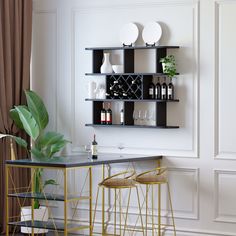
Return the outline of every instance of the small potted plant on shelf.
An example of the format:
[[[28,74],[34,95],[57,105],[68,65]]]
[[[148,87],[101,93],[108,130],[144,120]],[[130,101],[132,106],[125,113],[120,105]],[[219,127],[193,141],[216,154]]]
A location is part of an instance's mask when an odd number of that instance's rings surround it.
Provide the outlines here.
[[[169,77],[171,80],[176,74],[176,64],[174,55],[168,55],[165,57],[160,59],[161,64],[162,62],[163,73]]]
[[[66,140],[62,134],[55,132],[46,132],[45,130],[49,122],[49,118],[47,110],[41,98],[33,91],[25,91],[27,102],[27,106],[17,106],[10,110],[10,116],[13,120],[15,124],[19,129],[23,129],[30,137],[32,141],[32,148],[24,139],[11,135],[1,134],[0,138],[6,138],[8,137],[12,139],[19,145],[25,148],[31,157],[32,161],[46,161],[51,159],[57,153],[62,150],[69,141]],[[43,172],[43,168],[37,168],[34,173],[33,180],[32,178],[34,189],[32,190],[34,194],[43,194],[44,188],[48,185],[57,185],[56,181],[53,179],[46,180],[43,184],[42,176]],[[34,219],[41,221],[48,221],[48,209],[44,206],[40,206],[40,203],[38,199],[35,199],[34,204]],[[21,221],[31,220],[31,206],[27,207],[22,207],[21,212]],[[22,233],[31,233],[31,228],[26,227],[22,227],[21,230]],[[46,233],[48,231],[44,229],[35,229],[34,232],[38,234]],[[29,150],[28,147],[31,147]]]

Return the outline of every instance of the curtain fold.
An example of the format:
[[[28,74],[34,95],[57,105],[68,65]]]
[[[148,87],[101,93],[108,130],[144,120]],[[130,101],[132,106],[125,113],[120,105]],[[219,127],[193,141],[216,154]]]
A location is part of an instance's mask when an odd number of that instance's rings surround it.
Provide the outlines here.
[[[24,90],[30,89],[30,66],[31,46],[32,24],[32,0],[0,0],[0,133],[12,134],[20,136],[27,139],[26,134],[19,130],[13,125],[13,121],[9,117],[9,111],[14,105],[25,104]],[[4,166],[5,160],[10,159],[9,144],[7,140],[1,140],[0,143],[0,220],[0,232],[5,233],[5,227],[5,170]],[[30,176],[28,172],[22,171],[16,171],[14,174],[17,186],[27,185]],[[9,214],[14,216],[19,214],[19,207],[16,201],[10,201]],[[17,158],[27,157],[25,151],[16,146]]]

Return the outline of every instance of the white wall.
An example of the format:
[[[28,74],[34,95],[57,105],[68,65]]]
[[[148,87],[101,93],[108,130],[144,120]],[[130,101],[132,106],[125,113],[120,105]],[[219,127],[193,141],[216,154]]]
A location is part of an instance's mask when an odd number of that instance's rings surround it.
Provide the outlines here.
[[[44,98],[50,112],[51,121],[50,128],[64,133],[74,143],[66,152],[75,154],[80,151],[83,145],[91,141],[92,134],[96,132],[101,152],[118,152],[118,144],[123,143],[125,148],[122,152],[134,153],[157,154],[165,155],[165,163],[169,166],[174,208],[178,235],[236,235],[236,211],[235,196],[236,171],[235,118],[234,103],[236,99],[234,89],[236,85],[234,77],[234,56],[236,52],[235,41],[236,37],[233,24],[236,20],[236,0],[200,0],[138,1],[128,0],[116,1],[42,0],[34,0],[33,48],[33,80],[32,87],[38,91]],[[164,32],[160,43],[170,45],[178,45],[182,48],[169,52],[176,55],[180,74],[176,83],[177,96],[181,101],[177,104],[169,104],[168,111],[168,120],[170,124],[180,125],[180,129],[169,130],[100,128],[96,129],[83,127],[85,123],[91,123],[91,103],[83,101],[87,95],[86,88],[88,81],[94,80],[101,83],[103,78],[85,77],[85,72],[91,72],[91,53],[83,49],[87,46],[120,46],[118,32],[122,25],[131,21],[138,23],[141,30],[145,23],[152,20],[161,22]],[[146,168],[150,168],[153,163],[145,163]],[[100,175],[100,169],[96,169],[95,175]],[[140,37],[137,44],[143,44]],[[95,182],[93,191],[97,191]],[[141,68],[137,63],[137,71]],[[137,60],[141,57],[138,53]]]

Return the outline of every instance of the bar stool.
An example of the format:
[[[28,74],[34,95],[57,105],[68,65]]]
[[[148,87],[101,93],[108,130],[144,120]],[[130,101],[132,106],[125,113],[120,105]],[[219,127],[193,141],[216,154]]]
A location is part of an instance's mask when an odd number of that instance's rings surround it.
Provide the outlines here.
[[[121,190],[124,189],[129,189],[127,204],[126,209],[124,226],[123,230],[123,234],[124,236],[126,231],[127,225],[127,220],[128,214],[131,195],[131,190],[135,188],[136,190],[137,197],[139,210],[139,214],[141,222],[142,232],[144,236],[144,230],[142,218],[141,213],[140,201],[138,193],[138,188],[134,179],[135,175],[135,171],[125,171],[105,178],[100,184],[99,182],[97,193],[95,206],[94,213],[92,230],[94,227],[94,225],[96,213],[99,194],[99,192],[100,188],[113,189],[114,191],[115,196],[114,203],[114,235],[116,235],[117,221],[116,217],[117,213],[117,191],[119,195],[119,213],[120,211],[119,217],[120,215],[119,224],[119,231],[120,231],[118,235],[122,235],[122,215],[123,215],[121,203]],[[111,234],[106,234],[105,225],[104,226],[105,219],[103,219],[103,223],[102,228],[103,230],[102,235],[109,235]],[[106,216],[105,215],[103,211],[103,216]],[[125,177],[120,177],[123,175]],[[103,209],[104,211],[104,206]]]
[[[161,236],[161,225],[165,225],[161,223],[161,185],[166,184],[167,186],[168,195],[170,207],[171,212],[172,224],[168,225],[167,224],[164,226],[173,226],[174,236],[176,236],[176,232],[174,218],[172,203],[169,184],[167,176],[167,168],[165,167],[159,167],[145,172],[144,172],[136,176],[136,180],[139,184],[146,185],[146,197],[145,195],[146,203],[146,227],[145,225],[146,234],[147,236],[148,224],[148,199],[149,189],[151,186],[152,190],[152,219],[152,235],[154,235],[155,226],[154,219],[154,198],[153,187],[154,185],[158,185],[158,236]]]

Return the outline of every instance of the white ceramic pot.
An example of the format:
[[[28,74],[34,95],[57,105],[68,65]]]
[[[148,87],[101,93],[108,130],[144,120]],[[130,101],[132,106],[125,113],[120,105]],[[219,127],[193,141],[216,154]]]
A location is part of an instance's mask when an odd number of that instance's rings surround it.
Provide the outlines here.
[[[110,54],[108,53],[104,53],[104,58],[103,63],[100,69],[100,72],[103,73],[113,73],[112,65],[111,64],[109,60],[109,58]]]
[[[34,209],[34,220],[37,221],[43,221],[47,222],[49,217],[48,208],[44,206],[40,206],[40,208],[38,209]],[[22,207],[21,210],[21,221],[25,221],[32,220],[32,211],[31,206],[26,206],[28,207]],[[32,228],[26,227],[21,227],[21,233],[27,234],[31,234],[32,232]],[[37,234],[41,234],[46,233],[49,231],[46,229],[42,229],[34,228],[34,233]]]
[[[122,65],[112,65],[112,68],[115,73],[123,73],[124,69],[124,66]]]
[[[166,63],[162,63],[162,68],[164,73],[166,67]]]

